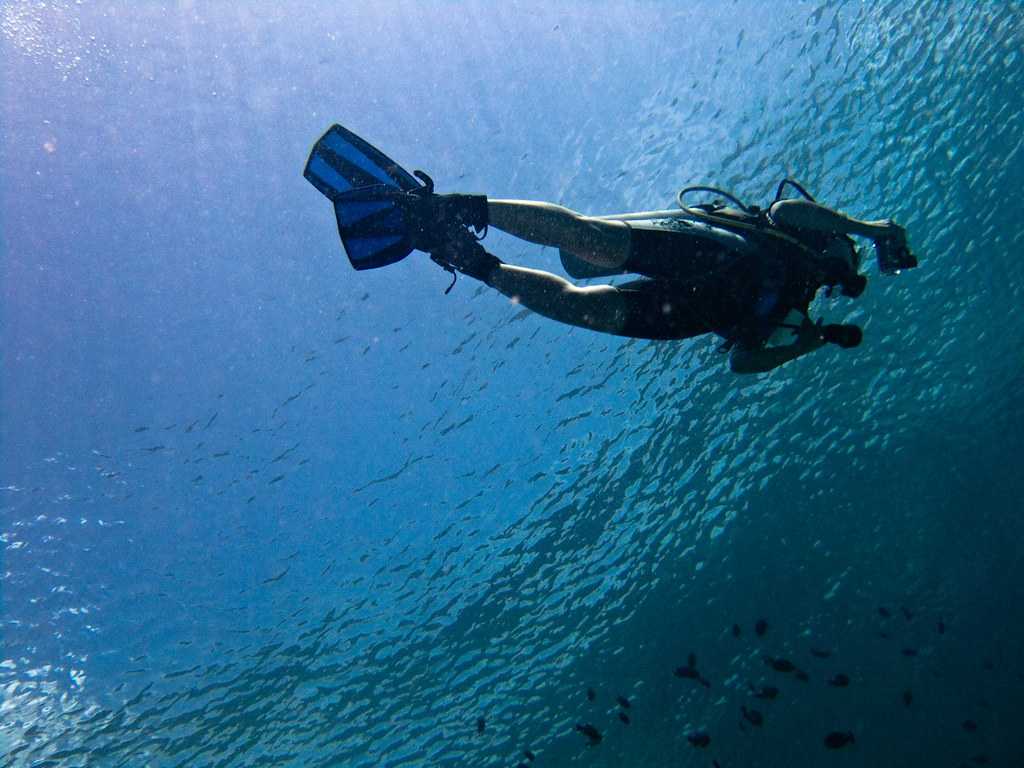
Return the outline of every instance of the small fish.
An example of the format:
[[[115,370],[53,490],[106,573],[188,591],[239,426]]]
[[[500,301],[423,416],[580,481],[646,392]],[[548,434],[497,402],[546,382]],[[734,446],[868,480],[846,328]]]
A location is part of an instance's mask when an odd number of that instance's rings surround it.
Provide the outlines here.
[[[918,654],[917,650],[913,648],[908,647],[902,649],[901,652],[905,657],[916,657]]]
[[[846,687],[849,685],[850,681],[849,677],[845,674],[839,673],[827,681],[828,685],[835,687]]]
[[[756,621],[755,626],[755,632],[758,637],[763,637],[766,633],[768,629],[768,623],[765,619],[761,618]]]
[[[623,712],[619,712],[618,715],[619,720],[625,724],[625,725],[629,725],[631,721],[628,715]]]
[[[906,707],[910,707],[913,701],[913,695],[911,689],[905,689],[902,695],[902,699]]]
[[[524,753],[525,758],[530,762],[533,762],[535,759],[535,754],[530,750],[525,750]]]
[[[148,431],[149,427],[145,426],[141,426],[133,429],[133,432],[137,434],[143,433],[147,431]]]
[[[971,758],[972,762],[978,765],[986,765],[990,762],[989,757],[985,754],[978,754]]]
[[[762,713],[753,709],[748,709],[744,706],[741,706],[741,711],[743,718],[754,726],[759,727],[763,725],[764,719]]]
[[[595,746],[601,742],[602,736],[600,732],[592,725],[588,723],[584,724],[577,723],[575,726],[575,730],[583,734],[587,737],[589,746]]]
[[[289,572],[290,566],[285,568],[282,572],[272,577],[263,580],[262,584],[268,584],[273,583],[279,581]]]
[[[779,689],[773,686],[763,686],[757,689],[752,685],[749,686],[755,698],[768,700],[772,700],[776,699],[779,693]]]
[[[478,717],[476,721],[476,729],[478,734],[482,734],[485,732],[486,722],[484,717]]]
[[[735,638],[739,638],[741,635],[741,628],[739,624],[732,624],[732,636]]]
[[[913,613],[909,609],[904,606],[901,606],[901,611],[907,621],[911,621],[913,617]]]
[[[943,620],[939,619],[937,623],[937,630],[939,634],[944,634],[945,630],[945,624]]]
[[[588,701],[592,702],[596,700],[596,693],[593,689],[588,687],[586,693]]]
[[[674,675],[681,678],[695,680],[705,687],[710,689],[710,682],[703,678],[693,666],[686,666],[684,667],[677,667],[674,671]]]
[[[776,671],[784,673],[794,672],[797,668],[793,663],[783,658],[774,658],[766,655],[764,658],[766,664]]]
[[[816,649],[812,648],[810,652],[815,658],[824,659],[831,657],[831,651],[826,649]]]
[[[962,726],[965,731],[969,732],[973,732],[977,731],[978,727],[976,722],[970,719],[963,721]]]
[[[849,731],[845,732],[832,731],[824,737],[824,745],[830,749],[838,749],[850,744],[856,743],[853,733]]]
[[[710,735],[703,731],[698,731],[687,735],[687,740],[694,746],[700,748],[705,748],[710,745],[711,740]]]
[[[802,670],[797,669],[794,674],[795,678],[803,682],[809,682],[809,675]]]
[[[675,669],[673,673],[677,677],[689,679],[698,679],[698,673],[696,669],[691,666],[680,666]]]
[[[620,707],[627,709],[631,708],[631,705],[629,701],[626,697],[620,695],[615,698]]]
[[[891,612],[887,608],[883,607],[878,607],[878,613],[882,618],[887,619],[891,617]]]

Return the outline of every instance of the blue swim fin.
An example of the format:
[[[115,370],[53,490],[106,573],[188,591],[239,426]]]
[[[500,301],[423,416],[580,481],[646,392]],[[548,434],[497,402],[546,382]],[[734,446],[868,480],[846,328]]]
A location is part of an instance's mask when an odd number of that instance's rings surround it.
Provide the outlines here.
[[[318,141],[311,152],[304,171],[304,177],[333,203],[342,244],[354,268],[360,270],[382,267],[404,259],[413,249],[405,209],[397,204],[402,194],[427,189],[417,179],[367,142],[339,125],[333,125]]]

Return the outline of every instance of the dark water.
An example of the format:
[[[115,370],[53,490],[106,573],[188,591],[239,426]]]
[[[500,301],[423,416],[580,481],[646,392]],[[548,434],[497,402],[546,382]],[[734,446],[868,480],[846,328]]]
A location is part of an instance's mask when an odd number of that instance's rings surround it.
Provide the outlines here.
[[[721,3],[681,10],[674,4],[388,4],[380,6],[9,2],[0,6],[2,315],[0,764],[13,766],[516,765],[529,748],[540,766],[1024,765],[1021,658],[1022,339],[1022,9],[1019,3]],[[555,327],[465,279],[445,298],[448,277],[420,257],[378,272],[352,273],[336,244],[329,207],[299,176],[309,146],[331,121],[342,122],[448,189],[554,201],[594,213],[667,206],[681,185],[712,181],[763,204],[786,173],[799,178],[821,199],[863,217],[893,217],[907,226],[922,267],[893,279],[870,270],[866,295],[821,305],[829,321],[862,323],[866,342],[854,352],[828,349],[760,378],[732,377],[712,342],[640,343]],[[491,235],[492,250],[511,261],[554,270],[557,254]],[[693,653],[710,687],[672,673]],[[822,743],[829,731],[853,732],[856,742],[832,752]],[[592,749],[573,726],[586,721],[605,735]],[[808,679],[769,668],[764,657],[790,660]],[[776,700],[756,699],[750,686],[779,688]],[[630,724],[619,721],[616,696],[628,697]],[[686,741],[697,730],[712,738],[705,750]]]

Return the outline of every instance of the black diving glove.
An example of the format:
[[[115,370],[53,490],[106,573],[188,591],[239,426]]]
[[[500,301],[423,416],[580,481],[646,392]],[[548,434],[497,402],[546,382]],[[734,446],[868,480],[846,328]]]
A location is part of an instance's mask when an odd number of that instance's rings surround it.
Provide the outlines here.
[[[862,341],[863,335],[862,330],[857,325],[849,324],[829,324],[820,327],[821,336],[826,342],[835,344],[845,349],[853,348],[859,346]]]
[[[898,274],[901,270],[910,269],[919,265],[917,259],[910,251],[907,243],[905,230],[897,225],[893,224],[889,235],[874,240],[874,245],[878,266],[881,273],[888,275]]]

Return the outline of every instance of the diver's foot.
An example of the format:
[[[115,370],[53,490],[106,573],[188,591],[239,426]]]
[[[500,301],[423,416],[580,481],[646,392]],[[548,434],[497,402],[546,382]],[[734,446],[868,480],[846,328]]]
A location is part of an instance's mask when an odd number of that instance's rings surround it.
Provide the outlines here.
[[[439,195],[427,193],[402,195],[398,202],[404,210],[414,248],[430,253],[446,244],[454,230],[471,227],[479,233],[483,232],[488,222],[487,196],[457,194]]]
[[[446,242],[430,250],[432,260],[449,270],[453,269],[488,284],[494,271],[502,262],[496,257],[486,251],[476,238],[462,227],[450,232]]]

